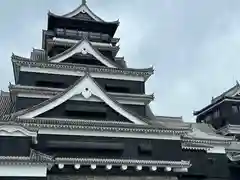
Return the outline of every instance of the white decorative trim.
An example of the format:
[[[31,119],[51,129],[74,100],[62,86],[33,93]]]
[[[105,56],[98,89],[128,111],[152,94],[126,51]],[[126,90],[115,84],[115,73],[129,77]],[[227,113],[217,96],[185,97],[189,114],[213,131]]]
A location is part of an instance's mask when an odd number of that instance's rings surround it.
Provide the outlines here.
[[[157,170],[157,166],[151,166],[150,170],[152,171],[156,171]]]
[[[77,84],[70,90],[59,98],[52,102],[46,105],[21,116],[19,117],[22,118],[32,118],[37,116],[56,107],[65,102],[74,96],[81,93],[82,92],[86,89],[90,90],[92,93],[94,95],[98,97],[113,109],[120,114],[129,120],[136,124],[147,124],[141,120],[128,112],[113,101],[109,97],[109,96],[104,93],[95,83],[91,77],[87,75]]]
[[[53,41],[58,42],[63,42],[76,44],[80,41],[78,40],[76,40],[64,38],[59,38],[55,37],[54,36]],[[112,44],[108,43],[93,42],[91,40],[90,42],[93,46],[108,47],[112,47]]]
[[[73,129],[70,131],[66,129],[65,130],[61,129],[55,129],[47,128],[45,129],[40,129],[38,133],[39,134],[54,135],[58,135],[77,136],[84,136],[109,137],[118,137],[127,138],[146,139],[155,139],[174,140],[180,140],[180,136],[174,135],[155,134],[147,134],[139,133],[135,133],[117,132],[119,133],[113,132],[102,132],[94,131],[76,130]]]
[[[235,162],[240,160],[240,154],[233,155],[235,154],[232,153],[226,153],[227,157],[232,161]]]
[[[96,164],[91,164],[90,168],[93,170],[95,170],[97,168]]]
[[[37,133],[35,132],[31,132],[24,128],[20,126],[5,125],[1,125],[3,126],[0,126],[0,136],[7,136],[22,137],[28,136],[29,137],[35,137],[35,138],[37,137]]]
[[[64,164],[58,164],[58,168],[61,169],[65,168],[64,167]]]
[[[137,165],[139,166],[136,166],[136,171],[141,171],[142,170],[142,166],[141,165]]]
[[[20,93],[16,95],[18,96],[17,97],[31,98],[48,99],[53,97],[53,95],[47,95],[28,93]],[[117,102],[121,104],[136,105],[145,105],[144,101],[140,99],[140,100],[128,98],[129,99],[120,100],[122,99],[115,98],[116,101],[119,101]],[[101,102],[103,101],[99,98],[92,96],[86,99],[85,97],[84,99],[82,95],[76,95],[69,99],[70,100],[76,101],[80,101],[97,102]]]
[[[165,167],[164,170],[165,172],[169,172],[173,170],[172,169],[171,167]]]
[[[220,154],[225,154],[226,152],[226,151],[225,147],[219,146],[214,146],[214,147],[207,150],[207,153]]]
[[[78,170],[79,168],[80,170],[81,166],[80,164],[76,164],[75,163],[74,168]]]
[[[46,177],[47,173],[47,166],[45,165],[0,165],[0,177]]]
[[[128,166],[126,165],[122,165],[121,168],[122,172],[123,171],[127,170]]]
[[[21,68],[20,66],[20,71],[23,72],[29,72],[38,73],[49,74],[60,75],[73,76],[80,77],[84,76],[84,72],[68,70],[64,70],[52,68],[42,68],[30,67],[32,66],[26,67],[22,66]],[[98,73],[90,72],[90,75],[94,78],[111,79],[118,80],[135,81],[140,81],[144,82],[145,80],[143,76],[132,76],[121,74],[113,74],[115,75],[108,73],[103,73],[105,72]]]
[[[175,168],[174,167],[173,172],[188,172],[188,168]]]
[[[97,59],[103,64],[107,66],[107,67],[116,68],[118,68],[117,67],[104,58],[98,53],[95,51],[88,41],[84,40],[78,43],[80,44],[76,44],[76,48],[75,46],[72,50],[65,54],[61,55],[55,59],[54,57],[50,58],[50,61],[56,63],[62,62],[63,61],[69,58],[78,53],[86,54],[88,53],[92,55]]]
[[[110,164],[108,165],[106,165],[106,170],[108,170],[108,171],[112,169],[112,165]]]

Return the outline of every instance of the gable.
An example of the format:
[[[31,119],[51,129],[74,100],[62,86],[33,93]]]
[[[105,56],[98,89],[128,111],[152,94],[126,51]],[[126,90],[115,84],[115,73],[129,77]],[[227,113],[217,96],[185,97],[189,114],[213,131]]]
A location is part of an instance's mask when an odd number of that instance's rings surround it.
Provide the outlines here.
[[[96,82],[92,79],[88,73],[84,76],[85,77],[79,79],[75,84],[64,91],[53,97],[37,105],[25,110],[15,113],[15,115],[21,118],[33,118],[38,116],[48,111],[53,109],[58,106],[64,103],[71,98],[76,95],[82,95],[85,99],[89,99],[93,96],[95,96],[99,98],[114,110],[124,117],[128,119],[130,121],[136,124],[146,124],[142,118],[126,109],[116,101],[109,96],[105,92],[102,88],[98,86]]]
[[[79,13],[73,16],[72,18],[81,19],[82,20],[86,20],[95,21],[95,19],[88,14],[87,13],[79,12]]]
[[[126,123],[133,123],[121,115],[105,103],[103,102],[82,101],[77,101],[67,100],[67,101],[56,107],[38,116],[38,117],[45,118],[56,118],[60,119],[64,118],[82,120],[103,121],[119,122]]]
[[[85,55],[87,56],[83,56],[75,55],[61,62],[66,63],[76,64],[87,65],[103,66],[107,67],[105,66],[107,65],[105,65],[101,62],[95,58],[95,57],[90,54]]]
[[[50,58],[49,61],[56,63],[62,62],[71,57],[77,54],[85,55],[89,54],[93,56],[99,61],[103,64],[107,66],[108,67],[114,68],[118,68],[120,66],[113,61],[109,59],[100,53],[97,49],[92,46],[90,42],[85,39],[80,41],[77,44],[63,52],[57,55]]]
[[[78,7],[74,10],[68,13],[63,15],[63,17],[68,18],[74,18],[86,20],[92,20],[100,22],[104,22],[103,20],[91,11],[85,3],[84,3]]]

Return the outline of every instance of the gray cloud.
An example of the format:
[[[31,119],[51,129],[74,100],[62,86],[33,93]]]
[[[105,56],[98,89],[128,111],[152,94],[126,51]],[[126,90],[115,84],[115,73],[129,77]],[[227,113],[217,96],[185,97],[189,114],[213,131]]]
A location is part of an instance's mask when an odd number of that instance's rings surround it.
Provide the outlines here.
[[[149,1],[143,0],[89,0],[88,3],[93,10],[104,19],[109,20],[114,20],[119,18],[121,23],[118,31],[117,36],[121,37],[121,50],[120,55],[124,55],[130,67],[148,67],[153,64],[155,68],[155,74],[147,83],[147,92],[155,92],[156,100],[152,103],[152,107],[155,113],[162,115],[184,116],[185,121],[193,121],[192,111],[201,108],[209,102],[212,96],[215,96],[233,85],[240,76],[238,72],[238,67],[240,64],[238,53],[240,49],[240,1],[236,0],[203,0],[199,1],[185,0],[178,1],[174,0],[153,0]],[[0,88],[6,90],[9,81],[13,81],[10,57],[12,52],[20,55],[29,56],[32,47],[41,47],[41,29],[46,28],[47,12],[49,9],[57,13],[64,13],[70,11],[78,5],[79,0],[72,0],[67,2],[64,0],[47,0],[37,1],[27,0],[23,1],[13,0],[2,0],[0,7],[0,19],[1,23],[0,34],[1,39],[0,44],[1,65],[0,70],[1,83]]]

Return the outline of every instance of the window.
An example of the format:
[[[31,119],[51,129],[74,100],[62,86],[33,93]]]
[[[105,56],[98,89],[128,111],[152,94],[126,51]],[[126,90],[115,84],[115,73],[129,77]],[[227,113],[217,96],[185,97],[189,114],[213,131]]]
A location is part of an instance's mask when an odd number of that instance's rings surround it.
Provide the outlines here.
[[[67,104],[66,107],[65,111],[65,115],[72,118],[81,118],[85,119],[100,120],[105,120],[107,118],[107,114],[106,111],[107,111],[106,107],[102,106],[97,106],[93,104],[89,105],[91,106],[85,105],[71,104]]]
[[[105,90],[108,92],[113,92],[126,93],[130,93],[130,89],[126,87],[119,86],[115,85],[108,85],[108,83],[105,87]]]
[[[218,108],[213,114],[213,118],[217,118],[220,117],[220,110]]]
[[[57,88],[66,88],[66,85],[64,83],[58,82],[44,81],[37,81],[35,85],[38,87],[42,87]]]
[[[66,31],[66,35],[69,36],[76,36],[77,35],[77,31],[73,30],[71,30],[67,29]]]
[[[232,112],[234,113],[238,113],[239,111],[239,106],[235,105],[233,105],[232,108]]]

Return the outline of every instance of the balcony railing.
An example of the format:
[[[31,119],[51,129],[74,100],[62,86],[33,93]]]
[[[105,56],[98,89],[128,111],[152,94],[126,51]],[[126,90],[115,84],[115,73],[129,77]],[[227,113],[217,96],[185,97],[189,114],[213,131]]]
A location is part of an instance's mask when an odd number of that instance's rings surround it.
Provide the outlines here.
[[[89,32],[79,31],[75,30],[61,29],[57,28],[55,31],[56,35],[60,37],[69,38],[79,39],[79,40],[83,38],[83,37],[87,37],[89,40],[100,41],[100,40],[103,41],[108,41],[108,42],[112,41],[112,39],[108,34],[99,33]],[[113,41],[117,41],[115,40],[117,39],[113,38],[114,39]]]

